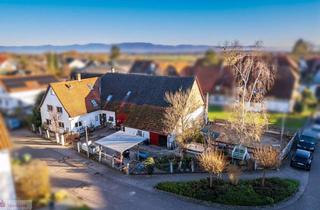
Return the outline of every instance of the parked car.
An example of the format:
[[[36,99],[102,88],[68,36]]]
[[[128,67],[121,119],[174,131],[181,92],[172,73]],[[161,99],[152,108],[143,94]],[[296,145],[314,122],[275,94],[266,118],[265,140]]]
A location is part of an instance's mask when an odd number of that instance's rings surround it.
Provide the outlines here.
[[[310,151],[299,149],[298,148],[292,157],[290,164],[290,166],[300,168],[302,168],[309,171],[311,169],[312,159],[313,159],[313,155]]]
[[[320,139],[320,133],[316,131],[311,127],[304,129],[300,135],[300,139],[305,138],[305,139],[309,139],[317,143]]]
[[[320,117],[316,117],[318,118],[315,118],[314,123],[313,121],[312,127],[314,130],[318,130],[320,133]]]
[[[298,149],[308,150],[308,151],[312,152],[316,151],[315,150],[316,143],[308,138],[307,139],[302,136],[302,138],[298,141],[297,146]]]

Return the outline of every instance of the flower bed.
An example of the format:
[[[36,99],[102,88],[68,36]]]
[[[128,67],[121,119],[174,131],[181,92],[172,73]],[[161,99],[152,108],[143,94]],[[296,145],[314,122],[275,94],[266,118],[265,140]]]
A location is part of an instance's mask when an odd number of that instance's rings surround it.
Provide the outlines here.
[[[227,181],[219,180],[214,180],[213,187],[209,188],[209,180],[205,179],[196,181],[182,182],[163,182],[156,185],[155,188],[161,190],[196,199],[206,201],[214,202],[228,205],[251,206],[257,206],[270,205],[281,201],[295,194],[298,190],[299,182],[295,180],[290,179],[270,178],[265,179],[265,186],[261,186],[261,179],[247,180],[241,180],[238,185],[233,185]]]

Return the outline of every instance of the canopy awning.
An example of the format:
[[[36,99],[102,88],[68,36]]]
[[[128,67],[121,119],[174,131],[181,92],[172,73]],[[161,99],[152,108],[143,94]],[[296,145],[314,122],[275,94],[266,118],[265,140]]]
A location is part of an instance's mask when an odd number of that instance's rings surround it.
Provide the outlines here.
[[[105,137],[96,141],[95,144],[103,147],[111,149],[118,152],[122,153],[127,150],[148,139],[140,136],[130,135],[122,131],[119,131],[115,133]]]

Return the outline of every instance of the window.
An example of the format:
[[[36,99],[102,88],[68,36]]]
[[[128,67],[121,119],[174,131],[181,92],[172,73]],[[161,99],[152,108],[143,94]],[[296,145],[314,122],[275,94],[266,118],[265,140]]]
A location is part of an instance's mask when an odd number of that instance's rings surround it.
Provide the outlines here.
[[[138,130],[136,135],[139,136],[143,136],[143,134],[141,130]]]
[[[109,115],[108,121],[110,122],[114,122],[114,117],[110,116]]]
[[[80,121],[75,123],[75,127],[81,127],[82,126],[82,122]]]
[[[47,109],[49,112],[53,111],[53,106],[51,105],[47,105]]]
[[[63,122],[59,122],[58,124],[60,128],[64,128],[64,123]]]
[[[92,99],[91,102],[91,104],[95,107],[99,106],[98,105],[96,101],[97,100]]]
[[[47,125],[51,125],[51,120],[50,119],[46,119],[46,123]]]
[[[63,111],[62,107],[55,107],[57,108],[57,112],[60,113],[64,112]]]

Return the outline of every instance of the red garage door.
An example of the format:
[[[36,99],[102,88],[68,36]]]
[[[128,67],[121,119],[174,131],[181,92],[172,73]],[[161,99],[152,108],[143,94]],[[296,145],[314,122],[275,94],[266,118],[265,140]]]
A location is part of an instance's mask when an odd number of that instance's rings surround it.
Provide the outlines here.
[[[159,145],[159,134],[151,132],[150,133],[150,143],[153,145]]]

